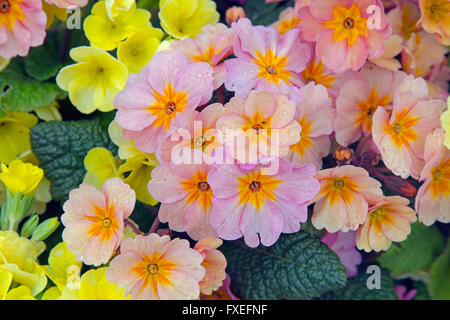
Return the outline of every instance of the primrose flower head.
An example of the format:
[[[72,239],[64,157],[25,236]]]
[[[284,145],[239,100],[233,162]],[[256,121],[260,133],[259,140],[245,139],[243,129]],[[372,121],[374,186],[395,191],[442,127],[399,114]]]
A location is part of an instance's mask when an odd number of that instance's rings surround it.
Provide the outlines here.
[[[65,213],[60,217],[65,227],[63,234],[63,238],[67,243],[69,250],[74,253],[77,259],[89,265],[93,265],[97,266],[101,264],[107,263],[119,245],[123,235],[123,220],[129,217],[134,209],[135,201],[135,192],[119,178],[111,178],[106,181],[103,186],[101,191],[90,185],[83,184],[77,189],[72,190],[69,195],[69,200],[66,201],[63,207]]]
[[[450,150],[443,145],[444,139],[444,132],[440,127],[428,135],[425,142],[425,165],[420,175],[420,180],[424,182],[419,189],[416,199],[415,204],[419,220],[423,223],[428,226],[437,221],[444,223],[450,222],[450,212],[448,209],[450,205]]]
[[[137,148],[144,152],[151,153],[157,152],[166,138],[177,128],[183,128],[187,122],[191,112],[197,107],[209,101],[212,95],[213,87],[213,70],[209,64],[202,62],[189,63],[182,52],[175,50],[170,52],[164,51],[157,52],[153,57],[148,65],[141,69],[140,74],[130,74],[126,88],[117,95],[114,101],[114,105],[118,110],[115,121],[125,130],[123,132],[125,139],[134,141]]]
[[[125,87],[128,75],[127,68],[119,61],[103,50],[95,47],[82,46],[74,48],[70,51],[70,56],[78,63],[64,67],[60,70],[56,78],[56,82],[61,89],[69,92],[69,97],[74,106],[81,112],[87,114],[91,113],[97,109],[104,112],[110,111],[114,109],[113,100],[116,94]]]
[[[424,79],[420,78],[415,79],[411,74],[397,88],[394,93],[393,109],[390,115],[386,109],[379,107],[377,108],[373,116],[373,120],[372,133],[374,141],[381,153],[384,164],[395,174],[400,176],[405,179],[410,175],[417,179],[424,164],[423,158],[424,150],[425,138],[435,128],[440,127],[440,116],[445,107],[445,101],[434,99],[428,100],[428,88]]]
[[[270,168],[266,165],[258,164],[252,167],[233,164],[228,164],[215,167],[209,174],[207,181],[211,187],[214,195],[211,216],[211,222],[219,237],[226,240],[234,240],[244,236],[245,243],[251,247],[257,247],[260,242],[265,246],[271,246],[276,242],[281,233],[291,233],[299,231],[301,222],[305,222],[307,218],[307,204],[319,191],[320,185],[313,177],[315,170],[314,166],[310,164],[293,167],[285,158],[278,158],[271,162],[270,166],[275,166],[278,160],[278,168]]]
[[[0,4],[0,27],[2,35],[0,41],[0,56],[6,59],[12,58],[18,55],[23,56],[27,55],[30,47],[34,47],[42,45],[46,35],[45,31],[46,23],[46,15],[42,9],[42,2],[33,0],[3,0]]]
[[[29,163],[25,163],[20,160],[13,160],[7,167],[3,162],[1,166],[2,170],[0,173],[0,178],[3,182],[12,195],[14,195],[18,193],[24,195],[31,194],[35,191],[42,179],[44,174],[43,170],[38,167],[34,165]]]
[[[385,50],[385,42],[391,36],[391,28],[387,20],[382,3],[378,0],[311,0],[309,5],[300,9],[299,17],[301,21],[299,26],[301,37],[308,41],[316,42],[316,52],[321,61],[330,69],[338,73],[351,69],[356,71],[362,67],[368,58],[379,58]]]
[[[414,210],[408,207],[409,200],[405,198],[397,196],[392,196],[388,197],[381,197],[380,201],[374,206],[369,209],[369,215],[366,222],[360,228],[357,233],[356,241],[358,249],[368,252],[373,250],[377,252],[387,250],[391,245],[392,241],[399,242],[404,241],[411,230],[410,224],[416,221],[416,214]]]
[[[307,45],[298,40],[298,30],[290,30],[282,37],[274,27],[253,26],[248,18],[243,18],[232,24],[232,29],[237,35],[234,46],[234,53],[237,58],[226,60],[225,64],[227,68],[227,75],[225,81],[225,88],[230,91],[234,91],[237,96],[245,97],[253,89],[260,91],[267,91],[275,93],[283,93],[288,95],[292,98],[300,99],[299,88],[302,84],[299,74],[304,69],[307,62],[310,58],[311,53]]]
[[[369,136],[372,130],[372,118],[378,106],[391,111],[395,90],[407,76],[404,72],[396,71],[391,71],[369,64],[364,67],[360,72],[361,79],[357,79],[349,81],[344,84],[336,101],[337,116],[334,122],[334,128],[336,132],[336,139],[339,144],[346,146],[358,140],[362,134]]]
[[[188,59],[197,62],[207,62],[213,67],[214,75],[214,89],[219,88],[224,83],[226,72],[226,68],[222,61],[227,57],[233,53],[233,46],[235,35],[233,31],[222,24],[218,24],[214,26],[210,25],[203,26],[201,33],[197,34],[196,39],[185,39],[180,41],[176,41],[171,44],[171,49],[177,49],[183,52]]]
[[[166,32],[176,39],[182,39],[190,37],[194,37],[201,31],[202,27],[209,24],[214,25],[219,21],[220,16],[216,9],[216,3],[211,0],[160,0],[160,6],[159,16],[161,23],[161,25]]]
[[[365,169],[349,165],[319,171],[315,176],[321,184],[321,189],[319,193],[313,201],[315,202],[312,219],[312,223],[315,228],[320,229],[324,228],[329,232],[333,233],[341,230],[346,233],[349,230],[356,230],[360,225],[366,221],[368,210],[368,202],[382,195],[381,184],[376,180],[370,177]]]
[[[127,66],[129,73],[136,73],[140,71],[142,67],[148,64],[148,63],[156,51],[164,34],[162,30],[151,27],[145,27],[135,32],[126,40],[119,43],[117,53],[117,58]]]
[[[194,249],[201,254],[204,258],[202,265],[205,269],[205,275],[199,284],[200,288],[201,294],[206,295],[211,295],[213,291],[218,290],[222,285],[226,277],[225,269],[227,264],[225,256],[220,252],[217,248],[222,245],[223,241],[219,239],[213,237],[209,237],[198,241],[194,247]]]
[[[106,50],[112,50],[116,48],[120,41],[124,40],[136,31],[141,28],[150,26],[150,14],[147,10],[141,9],[136,9],[136,3],[132,4],[131,8],[127,11],[122,12],[112,19],[108,16],[105,1],[98,1],[92,9],[92,13],[85,19],[83,27],[86,35],[92,46],[94,46]]]
[[[125,289],[118,286],[118,285],[107,280],[106,275],[108,268],[106,267],[96,269],[92,269],[84,273],[81,277],[80,281],[80,285],[78,293],[78,300],[129,300],[131,299],[130,295],[125,295]]]
[[[161,222],[168,222],[171,229],[180,232],[187,231],[188,235],[195,240],[199,240],[205,237],[217,235],[214,229],[211,225],[210,217],[213,193],[211,188],[207,181],[207,177],[211,169],[211,165],[201,164],[197,165],[189,164],[184,164],[176,165],[172,163],[168,164],[161,164],[152,171],[152,177],[148,185],[149,192],[155,199],[161,202],[161,206],[158,215]]]
[[[294,120],[296,109],[295,102],[288,99],[287,95],[279,94],[273,94],[270,92],[261,92],[252,90],[248,95],[247,99],[236,97],[232,98],[229,103],[225,105],[226,113],[217,120],[216,127],[219,132],[219,139],[226,146],[232,157],[242,163],[254,163],[263,158],[270,157],[287,156],[289,150],[289,146],[293,145],[299,141],[301,129],[300,124]],[[237,136],[237,144],[235,141]]]
[[[147,236],[137,235],[134,239],[128,238],[123,241],[120,252],[111,262],[106,274],[108,280],[126,289],[125,294],[131,294],[131,299],[150,300],[169,299],[174,300],[183,299],[198,299],[200,292],[199,283],[205,275],[205,270],[201,265],[203,259],[202,255],[195,250],[190,248],[188,240],[175,239],[171,240],[169,236],[161,236],[154,233]]]
[[[330,135],[333,131],[333,122],[335,115],[335,111],[332,107],[332,102],[325,87],[321,85],[314,85],[313,82],[301,88],[302,100],[296,104],[296,113],[293,119],[300,124],[301,129],[299,141],[289,147],[289,159],[295,165],[299,165],[305,163],[309,163],[314,164],[317,170],[320,170],[322,166],[322,158],[329,154],[331,143]]]
[[[419,23],[423,28],[426,31],[430,33],[435,33],[439,41],[446,46],[450,45],[450,2],[446,0],[419,0],[420,11],[422,15]]]

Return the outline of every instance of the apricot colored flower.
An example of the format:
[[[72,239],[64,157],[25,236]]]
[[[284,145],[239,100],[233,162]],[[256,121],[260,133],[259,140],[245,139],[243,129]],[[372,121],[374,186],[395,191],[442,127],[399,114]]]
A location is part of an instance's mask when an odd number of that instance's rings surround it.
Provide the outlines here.
[[[31,150],[29,134],[30,130],[38,121],[37,117],[31,114],[24,112],[14,112],[6,111],[5,117],[0,117],[0,162],[8,164],[13,160],[18,158]]]
[[[75,256],[77,260],[82,261],[86,264],[98,266],[107,263],[119,245],[122,239],[124,226],[123,220],[129,217],[134,209],[135,201],[135,192],[119,178],[111,178],[106,181],[103,186],[101,191],[92,186],[85,184],[81,184],[79,188],[72,190],[69,195],[69,199],[65,202],[63,207],[64,213],[60,218],[65,227],[62,237],[69,249]]]
[[[0,56],[6,59],[12,58],[18,55],[23,56],[27,56],[30,48],[39,46],[43,44],[46,34],[45,30],[46,24],[46,15],[42,9],[42,1],[30,0],[5,0],[1,2],[0,19],[0,29],[1,33],[0,44]]]
[[[450,2],[447,0],[419,0],[420,11],[422,15],[419,23],[423,28],[426,31],[430,33],[435,33],[439,41],[446,46],[450,45]]]
[[[408,206],[409,200],[405,198],[397,196],[391,196],[387,197],[382,197],[380,201],[374,206],[370,208],[367,220],[360,228],[357,233],[356,241],[358,249],[368,252],[373,250],[377,252],[387,250],[391,245],[392,241],[397,242],[404,241],[411,232],[410,224],[417,220],[415,211]]]
[[[360,253],[356,248],[356,231],[349,231],[345,232],[339,231],[340,232],[332,233],[326,232],[324,237],[321,238],[321,241],[326,244],[333,251],[337,254],[341,262],[345,267],[347,271],[347,277],[352,277],[356,275],[358,271],[358,266],[362,261],[362,257]]]
[[[330,135],[333,131],[333,121],[335,117],[335,111],[332,107],[332,101],[328,96],[326,88],[321,85],[314,85],[314,83],[310,83],[300,90],[303,98],[296,106],[296,112],[294,118],[300,125],[301,128],[300,139],[297,143],[289,147],[290,152],[288,157],[293,165],[298,165],[308,163],[314,164],[317,170],[320,170],[322,166],[322,158],[329,154],[331,144]]]
[[[360,72],[361,79],[351,80],[344,84],[336,101],[336,108],[337,114],[334,123],[334,128],[336,132],[336,141],[343,146],[347,146],[356,141],[360,138],[362,134],[369,136],[372,130],[372,117],[379,106],[387,110],[391,110],[394,96],[393,93],[406,77],[405,72],[395,71],[391,71],[369,64],[364,67]]]
[[[157,52],[146,67],[142,68],[139,74],[131,74],[128,80],[126,88],[115,97],[114,104],[118,111],[116,115],[116,121],[124,130],[123,132],[125,139],[134,141],[137,148],[146,153],[158,152],[165,139],[173,133],[176,128],[183,128],[187,122],[191,112],[197,107],[208,102],[212,96],[213,86],[213,70],[209,64],[202,62],[190,63],[181,51],[175,50],[170,52],[164,51]]]
[[[128,238],[123,241],[120,252],[111,262],[106,274],[106,280],[117,284],[122,288],[126,289],[125,295],[131,294],[131,299],[148,300],[175,300],[198,299],[200,292],[199,283],[205,275],[205,270],[201,265],[203,258],[201,254],[190,248],[188,240],[175,239],[171,240],[169,236],[161,236],[153,233],[147,236],[137,235],[134,239]]]
[[[211,170],[211,166],[206,164],[176,164],[171,163],[158,165],[152,172],[152,177],[148,185],[149,192],[155,199],[161,202],[161,204],[158,215],[161,222],[165,223],[168,222],[170,229],[180,232],[186,231],[192,239],[197,240],[210,236],[216,236],[216,232],[211,225],[210,218],[212,203],[213,191],[207,181],[207,176]]]
[[[218,166],[211,171],[208,176],[208,183],[211,187],[214,195],[211,216],[211,222],[219,237],[226,240],[234,240],[243,237],[246,244],[251,247],[257,247],[260,242],[265,246],[270,246],[274,244],[282,233],[292,233],[300,230],[300,222],[305,222],[307,218],[307,204],[317,193],[320,187],[318,182],[313,177],[315,170],[314,166],[309,164],[293,167],[285,158],[277,158],[270,165],[278,164],[278,171],[268,170],[266,165],[258,164],[252,167],[248,167],[232,164]]]
[[[315,42],[316,52],[319,58],[328,68],[337,73],[343,72],[351,69],[355,72],[362,67],[368,58],[379,58],[385,50],[385,43],[391,35],[391,28],[387,20],[382,3],[378,0],[311,0],[309,6],[301,8],[299,13],[301,37],[306,40]]]
[[[417,32],[421,30],[420,26],[417,24],[420,18],[420,12],[417,4],[407,1],[397,1],[398,5],[387,13],[387,17],[390,24],[392,28],[392,33],[395,35],[401,36],[405,42],[409,40],[412,34]]]
[[[23,195],[30,194],[34,193],[36,189],[41,181],[43,177],[44,173],[42,169],[30,163],[25,163],[20,160],[13,160],[7,167],[3,162],[1,165],[0,179],[5,185],[12,195],[19,194]]]
[[[151,27],[146,27],[137,31],[127,38],[128,39],[119,43],[117,53],[117,58],[127,66],[129,73],[138,73],[150,60],[155,53],[164,35],[163,30]]]
[[[46,2],[50,4],[55,5],[60,8],[64,8],[75,7],[81,8],[86,6],[88,2],[88,0],[43,0]]]
[[[176,164],[183,163],[195,163],[200,160],[210,163],[215,162],[213,152],[222,145],[218,138],[218,131],[216,125],[217,120],[229,111],[229,110],[219,103],[214,103],[204,108],[201,112],[193,111],[189,120],[184,128],[177,129],[171,136],[166,138],[166,141],[162,144],[159,156],[163,162],[172,162]],[[198,153],[196,150],[203,152],[203,154]],[[198,156],[199,160],[194,159]]]
[[[401,53],[403,49],[402,43],[403,39],[398,35],[392,35],[386,42],[386,48],[383,54],[379,58],[373,59],[369,59],[369,61],[380,67],[393,71],[397,71],[401,68],[401,64],[395,57]]]
[[[226,146],[232,157],[242,163],[255,163],[263,158],[270,157],[286,156],[289,151],[289,146],[293,145],[299,141],[301,129],[300,125],[294,118],[296,111],[295,101],[288,100],[287,95],[277,94],[273,94],[269,92],[260,92],[252,90],[248,95],[247,99],[236,97],[232,98],[229,103],[224,106],[228,112],[217,120],[216,127],[219,132],[219,140]]]
[[[312,219],[312,223],[315,228],[320,229],[324,228],[329,232],[333,233],[341,230],[345,232],[358,229],[359,225],[363,224],[366,220],[368,212],[368,202],[382,195],[381,184],[376,180],[370,177],[365,169],[349,165],[323,170],[316,173],[315,177],[321,184],[321,188],[319,194],[314,198],[313,202],[315,202]]]
[[[90,42],[91,45],[108,51],[117,48],[120,41],[124,40],[131,35],[138,29],[150,26],[150,12],[143,9],[136,9],[136,4],[133,4],[128,11],[124,11],[112,19],[108,16],[105,1],[98,1],[93,7],[90,15],[84,20],[83,27],[86,36]]]
[[[74,48],[70,51],[70,56],[77,63],[65,67],[60,70],[56,78],[56,82],[61,89],[69,92],[69,97],[72,103],[80,112],[88,114],[91,113],[97,109],[104,112],[113,110],[113,100],[116,94],[125,87],[128,75],[127,68],[119,61],[105,51],[95,47],[82,46]]]
[[[308,43],[311,53],[311,57],[308,61],[305,68],[301,73],[301,79],[306,85],[310,82],[314,82],[316,84],[320,84],[326,87],[329,95],[334,101],[338,95],[343,85],[347,82],[351,80],[359,78],[359,74],[356,72],[350,70],[345,72],[340,73],[336,73],[327,68],[319,59],[315,52],[314,45],[310,43]]]
[[[233,31],[222,24],[218,24],[214,26],[209,25],[203,26],[201,33],[197,34],[195,39],[190,38],[174,42],[171,44],[171,48],[182,51],[188,59],[197,62],[207,62],[212,66],[214,73],[214,89],[219,88],[224,82],[226,74],[226,68],[222,61],[233,53],[233,46],[235,35]]]
[[[428,88],[426,82],[421,78],[416,79],[410,74],[394,92],[393,108],[391,113],[382,107],[378,107],[373,116],[373,120],[372,133],[374,141],[381,153],[382,159],[385,165],[395,174],[405,179],[410,175],[417,180],[424,165],[424,145],[426,136],[435,128],[440,127],[440,115],[446,106],[444,101],[435,99],[427,100],[428,96]]]
[[[160,19],[162,28],[173,37],[177,39],[182,39],[190,37],[195,37],[206,24],[215,25],[219,20],[220,16],[216,9],[216,3],[211,0],[160,0],[159,6],[160,10],[158,15]]]
[[[406,43],[402,52],[401,58],[403,69],[408,73],[418,77],[427,77],[430,73],[433,66],[441,64],[441,63],[446,60],[445,54],[446,56],[448,49],[437,41],[435,37],[423,31],[412,34],[410,38]]]
[[[222,285],[226,277],[225,269],[227,265],[227,262],[225,257],[217,248],[221,246],[223,242],[222,240],[212,237],[209,237],[199,240],[193,248],[202,255],[204,259],[201,265],[205,268],[205,275],[199,284],[200,288],[201,294],[206,295],[211,295],[213,291],[218,290]]]
[[[227,75],[225,81],[225,88],[229,91],[235,91],[236,96],[245,97],[251,89],[255,89],[259,91],[269,91],[275,93],[283,93],[299,99],[299,89],[301,82],[298,73],[305,69],[305,66],[310,57],[310,52],[306,44],[302,43],[298,38],[298,30],[290,30],[282,37],[274,27],[253,26],[248,18],[243,18],[232,24],[232,29],[237,35],[234,46],[234,54],[237,58],[227,60],[225,63],[227,70]]]
[[[426,163],[420,175],[420,180],[424,182],[419,189],[416,198],[415,207],[420,221],[428,226],[437,221],[445,223],[450,222],[450,212],[449,208],[450,204],[450,150],[443,145],[444,139],[444,131],[441,128],[437,129],[426,138],[424,155]]]

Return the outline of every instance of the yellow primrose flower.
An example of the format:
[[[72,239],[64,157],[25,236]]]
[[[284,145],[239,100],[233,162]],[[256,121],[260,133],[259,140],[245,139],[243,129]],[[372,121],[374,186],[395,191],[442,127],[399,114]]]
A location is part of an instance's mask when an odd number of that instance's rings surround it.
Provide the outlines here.
[[[34,110],[39,119],[46,121],[62,121],[62,117],[58,110],[59,106],[58,102],[55,99],[50,105],[44,106],[37,108]]]
[[[121,288],[116,284],[110,282],[106,279],[105,275],[108,268],[106,267],[96,269],[92,269],[83,274],[81,278],[80,288],[78,294],[78,300],[130,300],[131,296],[129,295],[125,298],[125,289]]]
[[[216,9],[216,2],[209,0],[160,0],[160,9],[159,16],[163,29],[174,38],[181,39],[187,38],[189,37],[194,38],[197,34],[201,32],[202,27],[208,24],[215,25],[219,20],[220,16]]]
[[[54,20],[54,17],[61,21],[66,21],[67,17],[67,9],[65,8],[60,8],[53,4],[50,4],[45,1],[42,1],[42,8],[45,13],[47,17],[46,29],[48,29],[52,24]]]
[[[14,288],[18,284],[27,287],[31,292],[31,296],[35,296],[43,290],[48,282],[43,268],[36,262],[39,255],[45,250],[45,246],[42,241],[36,242],[24,237],[20,237],[16,232],[9,230],[7,231],[0,231],[0,271],[7,272],[11,275],[5,276],[5,272],[0,278],[0,287],[4,289],[7,278],[11,278],[13,286]]]
[[[28,287],[22,286],[15,288],[11,289],[10,287],[12,283],[13,278],[11,273],[7,270],[1,267],[0,268],[0,300],[37,300],[31,296],[31,291]]]
[[[91,185],[99,189],[103,186],[104,182],[110,178],[115,177],[120,177],[121,179],[125,178],[119,174],[119,165],[115,158],[109,150],[105,148],[98,147],[90,150],[86,156],[84,160],[84,165],[87,172],[82,182]]]
[[[445,137],[444,144],[449,150],[450,148],[450,97],[448,97],[447,102],[447,109],[441,116],[441,125],[445,132]]]
[[[31,114],[23,112],[14,112],[6,111],[6,116],[0,118],[0,161],[8,164],[13,160],[21,156],[22,154],[31,150],[29,135],[30,130],[38,121],[37,117]]]
[[[126,40],[122,42],[118,45],[117,58],[127,66],[129,73],[138,73],[142,67],[148,64],[151,58],[156,51],[164,35],[162,30],[151,27],[146,27],[137,31]]]
[[[48,262],[50,264],[43,266],[43,267],[47,275],[56,285],[59,290],[63,290],[63,288],[67,285],[68,279],[74,272],[78,270],[78,275],[82,267],[82,263],[76,260],[74,255],[67,247],[67,242],[60,242],[51,250],[49,255]]]
[[[43,177],[43,170],[36,166],[30,163],[25,163],[20,160],[13,160],[8,167],[3,163],[1,164],[2,170],[0,174],[0,178],[12,194],[20,193],[24,195],[29,194],[34,192],[41,181]]]
[[[135,0],[105,0],[106,8],[108,16],[112,21],[116,16],[117,16],[124,12],[128,11],[132,6],[135,2]]]
[[[74,48],[70,51],[70,55],[74,61],[78,63],[62,68],[55,79],[60,88],[69,92],[69,98],[74,105],[80,112],[88,114],[98,109],[103,112],[107,112],[114,109],[113,102],[115,95],[125,87],[128,76],[127,69],[124,64],[113,57],[104,50],[94,47],[81,46]]]
[[[136,4],[133,3],[130,9],[119,14],[112,20],[109,18],[106,8],[105,1],[100,1],[95,4],[90,15],[85,20],[83,25],[86,37],[90,40],[91,45],[106,50],[112,50],[116,48],[120,41],[124,40],[137,30],[144,27],[150,26],[150,12],[143,9],[136,9]]]

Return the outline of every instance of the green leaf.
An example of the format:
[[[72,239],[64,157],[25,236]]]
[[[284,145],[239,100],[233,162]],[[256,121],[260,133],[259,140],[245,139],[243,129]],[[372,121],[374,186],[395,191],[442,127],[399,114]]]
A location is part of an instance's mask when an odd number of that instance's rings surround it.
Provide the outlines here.
[[[62,64],[59,59],[58,54],[53,43],[47,42],[42,46],[36,47],[31,49],[28,55],[25,60],[25,70],[27,74],[33,77],[38,80],[43,81],[48,79],[56,75],[58,71]]]
[[[0,107],[12,111],[17,111],[28,112],[34,110],[39,107],[50,105],[55,99],[62,99],[66,97],[66,93],[60,90],[56,84],[51,82],[42,82],[27,76],[24,73],[22,64],[17,59],[12,61],[6,69],[0,73],[0,91],[2,94],[0,97]]]
[[[273,23],[278,20],[280,14],[283,10],[289,6],[293,6],[293,0],[287,1],[281,4],[279,3],[265,3],[265,0],[252,0],[245,3],[244,9],[248,17],[252,22],[253,25],[263,25],[267,26]]]
[[[270,247],[249,248],[241,241],[226,242],[221,249],[227,259],[227,272],[230,276],[232,291],[238,296],[244,299],[309,299],[319,296],[325,291],[334,290],[345,285],[346,281],[346,269],[340,262],[339,257],[317,238],[305,232],[301,231],[294,234],[282,235],[274,245]]]
[[[414,289],[418,290],[417,291],[417,293],[415,297],[414,296],[414,300],[431,300],[427,287],[424,282],[420,281],[414,281],[413,284]]]
[[[378,258],[379,263],[384,267],[388,269],[395,274],[408,273],[416,272],[424,269],[430,266],[435,256],[442,251],[444,244],[442,235],[436,226],[427,227],[421,223],[417,222],[412,225],[411,233],[404,242],[397,243],[393,243],[389,249]]]
[[[67,200],[69,192],[80,185],[86,173],[83,162],[85,157],[89,150],[95,147],[104,147],[109,149],[113,154],[117,154],[117,148],[111,141],[108,135],[106,128],[100,125],[99,119],[87,120],[59,122],[55,121],[40,123],[33,128],[30,133],[30,139],[33,152],[35,153],[39,160],[40,166],[44,171],[46,176],[51,182],[51,191],[54,198],[60,202]]]
[[[450,300],[450,239],[449,239],[445,250],[442,254],[432,265],[430,271],[430,280],[428,286],[429,292],[432,298],[436,300]]]
[[[363,265],[359,267],[359,273],[354,277],[348,279],[346,286],[333,292],[329,292],[322,296],[323,299],[336,300],[396,300],[397,296],[394,290],[394,281],[389,275],[388,271],[380,267],[380,289],[372,288],[374,289],[369,289],[366,282],[373,273],[367,273],[367,269],[368,265]]]

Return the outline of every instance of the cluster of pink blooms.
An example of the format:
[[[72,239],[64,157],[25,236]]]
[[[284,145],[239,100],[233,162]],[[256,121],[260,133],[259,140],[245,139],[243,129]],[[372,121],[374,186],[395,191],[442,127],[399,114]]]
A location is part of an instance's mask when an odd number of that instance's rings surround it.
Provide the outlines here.
[[[123,239],[124,222],[132,212],[135,198],[134,192],[117,179],[107,181],[100,192],[85,184],[72,192],[64,208],[64,238],[77,257],[88,264],[100,265],[109,261],[120,246],[120,251],[111,261],[107,278],[125,288],[135,298],[197,298],[200,291],[208,294],[222,285],[226,261],[217,249],[222,240],[242,239],[250,247],[274,245],[282,233],[299,232],[301,223],[307,222],[309,207],[312,226],[327,231],[322,241],[338,254],[350,277],[355,275],[362,256],[355,247],[366,252],[387,250],[393,242],[404,241],[411,231],[410,224],[418,220],[427,225],[450,221],[450,151],[443,145],[444,133],[440,121],[449,89],[444,86],[450,77],[445,65],[445,53],[425,69],[422,44],[427,27],[416,25],[406,39],[404,26],[392,23],[392,17],[413,6],[419,13],[416,1],[399,1],[387,11],[380,0],[296,0],[296,7],[284,12],[272,27],[254,26],[247,18],[241,18],[228,28],[224,25],[206,26],[197,37],[173,42],[170,48],[156,53],[148,65],[130,76],[125,89],[115,96],[116,121],[123,129],[123,136],[144,153],[154,153],[159,161],[148,184],[149,193],[161,204],[158,216],[172,231],[183,232],[198,243],[192,250],[187,241],[154,234]],[[392,185],[400,195],[415,196],[405,192],[409,177],[423,182],[415,199],[415,211],[410,206],[407,197],[383,195],[382,183]],[[334,153],[336,166],[323,168],[323,159]],[[434,35],[426,40],[440,48],[442,36]],[[235,94],[228,102],[224,101],[224,89]],[[210,104],[213,94],[219,102]],[[409,37],[421,38],[412,44]],[[394,57],[401,53],[401,64]]]
[[[0,57],[7,59],[13,58],[18,55],[23,56],[27,56],[30,48],[42,45],[46,36],[46,27],[47,17],[43,9],[43,5],[41,0],[5,0],[1,2],[0,19]],[[87,5],[88,0],[45,0],[48,4],[56,6],[60,8],[79,7],[83,7]]]

